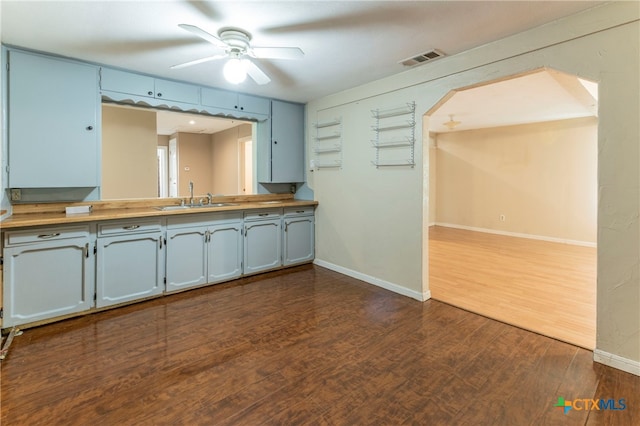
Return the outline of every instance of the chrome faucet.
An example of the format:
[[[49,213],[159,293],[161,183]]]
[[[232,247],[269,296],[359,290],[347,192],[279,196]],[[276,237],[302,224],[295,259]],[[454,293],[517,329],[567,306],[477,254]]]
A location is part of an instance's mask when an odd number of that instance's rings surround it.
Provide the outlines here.
[[[208,204],[212,204],[213,198],[213,194],[209,192],[210,193],[207,193]]]
[[[193,196],[194,186],[193,181],[189,181],[189,187],[190,195],[189,204],[192,205],[194,204],[194,194]]]

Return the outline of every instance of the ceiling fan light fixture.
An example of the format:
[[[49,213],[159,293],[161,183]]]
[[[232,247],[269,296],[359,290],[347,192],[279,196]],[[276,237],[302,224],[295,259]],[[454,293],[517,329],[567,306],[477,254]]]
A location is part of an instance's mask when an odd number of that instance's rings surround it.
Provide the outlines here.
[[[453,115],[452,114],[448,116],[451,118],[447,122],[443,123],[449,130],[452,130],[461,123],[460,121],[456,121],[453,119]]]
[[[239,84],[246,80],[247,74],[246,67],[242,60],[238,58],[230,58],[226,63],[223,68],[223,74],[226,80],[230,83],[235,84]]]

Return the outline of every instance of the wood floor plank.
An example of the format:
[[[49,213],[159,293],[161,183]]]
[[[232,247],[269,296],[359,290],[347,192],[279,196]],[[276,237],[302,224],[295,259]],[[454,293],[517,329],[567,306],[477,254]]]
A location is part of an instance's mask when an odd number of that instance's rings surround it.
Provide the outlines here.
[[[422,303],[319,267],[309,265],[164,297],[129,306],[26,330],[15,340],[8,357],[1,364],[0,420],[3,425],[80,424],[155,425],[159,424],[220,425],[302,425],[391,424],[396,425],[561,424],[634,424],[640,405],[640,378],[592,362],[592,352],[433,300]],[[628,409],[620,412],[571,412],[565,415],[554,405],[559,397],[625,397]]]
[[[596,248],[587,247],[477,232],[432,225],[429,229],[429,279],[431,295],[435,299],[520,327],[568,342],[591,350],[595,348],[596,294]]]

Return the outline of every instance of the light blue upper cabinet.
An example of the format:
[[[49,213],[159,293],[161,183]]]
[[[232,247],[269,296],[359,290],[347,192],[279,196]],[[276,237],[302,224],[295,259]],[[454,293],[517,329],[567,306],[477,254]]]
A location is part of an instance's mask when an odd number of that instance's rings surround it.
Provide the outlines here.
[[[112,91],[146,97],[154,97],[155,89],[154,78],[147,76],[106,68],[101,68],[100,73],[100,86],[101,90]]]
[[[203,106],[213,107],[233,111],[231,114],[241,117],[243,116],[261,118],[267,118],[270,107],[270,99],[235,93],[223,90],[208,88],[202,88],[201,101]]]
[[[238,108],[241,110],[252,113],[268,115],[270,108],[270,101],[269,99],[246,95],[242,94],[238,94]]]
[[[269,183],[283,183],[304,182],[304,105],[273,100],[271,107],[271,174]]]
[[[158,99],[163,99],[192,104],[199,104],[199,94],[200,88],[194,85],[159,79],[155,79],[155,97]]]
[[[98,74],[97,67],[39,55],[9,50],[8,55],[9,68],[8,77],[8,142],[9,186],[15,188],[54,188],[97,187],[99,183],[99,142],[100,126],[97,118],[99,99],[97,94]]]
[[[199,104],[199,87],[194,85],[155,78],[148,76],[107,68],[100,69],[100,87],[102,91],[107,91],[133,95],[142,97],[153,98],[160,100],[166,100],[191,104]]]

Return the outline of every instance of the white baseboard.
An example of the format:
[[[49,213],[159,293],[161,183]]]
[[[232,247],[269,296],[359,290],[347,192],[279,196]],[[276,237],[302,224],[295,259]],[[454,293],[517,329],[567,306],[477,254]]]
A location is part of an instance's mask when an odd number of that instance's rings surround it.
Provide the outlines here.
[[[525,238],[572,245],[591,247],[595,248],[597,245],[593,242],[574,240],[529,234],[483,228],[473,227],[464,225],[436,222],[435,225],[438,226],[453,228],[486,233],[508,236],[521,238]]]
[[[598,349],[594,350],[593,360],[596,362],[621,370],[640,377],[640,361],[635,361],[628,359],[609,353],[603,351]]]
[[[393,283],[374,277],[334,264],[316,258],[313,263],[317,265],[334,271],[368,283],[391,291],[414,299],[420,301],[425,301],[431,298],[430,290],[422,293],[421,293]]]

